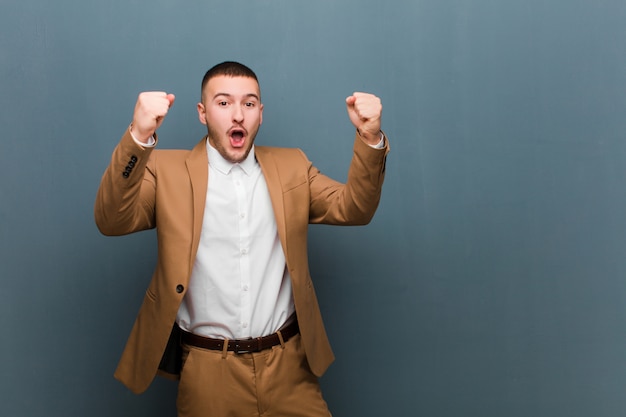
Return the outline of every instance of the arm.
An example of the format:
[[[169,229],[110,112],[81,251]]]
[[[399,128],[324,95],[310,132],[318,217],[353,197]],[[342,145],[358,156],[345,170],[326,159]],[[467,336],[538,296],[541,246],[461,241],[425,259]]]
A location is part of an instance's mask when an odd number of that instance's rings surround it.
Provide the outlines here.
[[[155,182],[151,171],[146,168],[153,148],[138,146],[128,129],[114,151],[110,163],[103,176],[96,197],[94,213],[96,225],[102,234],[109,235],[122,235],[154,227],[154,212]]]
[[[360,225],[370,223],[380,200],[385,171],[385,162],[389,147],[386,136],[380,131],[382,106],[378,97],[364,93],[355,93],[346,99],[348,114],[357,131],[354,143],[354,152],[347,179],[346,184],[342,184],[323,175],[313,165],[309,169],[309,182],[311,193],[310,216],[309,222],[316,223],[352,225]],[[384,146],[379,149],[373,148],[382,141]]]
[[[154,169],[148,167],[153,147],[145,146],[152,137],[156,137],[155,131],[161,124],[169,108],[173,104],[174,96],[163,93],[141,93],[136,104],[132,124],[126,132],[114,151],[110,163],[103,176],[96,197],[94,212],[96,224],[101,232],[106,235],[122,235],[155,227],[154,213],[155,193],[155,184]]]

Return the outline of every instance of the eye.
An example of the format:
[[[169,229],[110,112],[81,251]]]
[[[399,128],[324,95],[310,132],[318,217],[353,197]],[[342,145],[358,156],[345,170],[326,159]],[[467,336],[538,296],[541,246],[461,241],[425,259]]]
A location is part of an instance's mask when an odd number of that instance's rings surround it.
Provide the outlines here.
[[[244,105],[247,107],[251,108],[255,106],[255,103],[253,102],[246,102]]]
[[[224,101],[218,101],[218,106],[222,106],[223,107],[228,105],[228,102]]]

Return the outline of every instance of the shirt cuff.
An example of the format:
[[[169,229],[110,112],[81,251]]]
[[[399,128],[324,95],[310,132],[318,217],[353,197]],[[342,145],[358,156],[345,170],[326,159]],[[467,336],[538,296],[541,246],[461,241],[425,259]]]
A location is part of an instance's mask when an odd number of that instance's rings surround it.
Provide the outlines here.
[[[375,149],[380,149],[384,148],[385,143],[384,139],[384,135],[381,131],[380,134],[380,141],[375,145],[371,145],[369,144],[367,145]]]
[[[146,147],[154,147],[156,143],[154,136],[152,136],[149,138],[147,143],[144,143],[140,141],[133,135],[132,130],[131,131],[132,124],[131,124],[128,129],[130,134],[133,139],[139,146]]]

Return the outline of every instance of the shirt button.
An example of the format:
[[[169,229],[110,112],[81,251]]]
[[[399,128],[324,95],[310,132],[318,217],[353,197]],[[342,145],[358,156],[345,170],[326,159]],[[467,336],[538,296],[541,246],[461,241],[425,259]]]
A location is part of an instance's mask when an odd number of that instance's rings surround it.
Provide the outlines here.
[[[242,323],[242,327],[245,328],[249,327],[248,326],[248,324],[249,323],[246,322]]]
[[[248,249],[247,248],[243,248],[242,250],[241,248],[241,254],[246,255],[248,253]]]
[[[248,291],[249,289],[249,287],[246,283],[244,286],[243,284],[243,289],[244,291]]]

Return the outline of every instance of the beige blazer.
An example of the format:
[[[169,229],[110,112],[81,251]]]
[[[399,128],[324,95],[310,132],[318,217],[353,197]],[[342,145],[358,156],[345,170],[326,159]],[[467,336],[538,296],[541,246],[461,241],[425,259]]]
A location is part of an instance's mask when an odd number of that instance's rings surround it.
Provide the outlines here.
[[[157,264],[132,330],[114,376],[136,394],[145,391],[157,373],[175,378],[180,370],[180,361],[174,323],[181,301],[185,295],[199,242],[207,191],[208,165],[205,138],[191,150],[158,150],[138,146],[127,131],[113,152],[111,161],[102,178],[95,202],[95,220],[100,231],[106,235],[122,235],[156,227],[158,246]],[[280,239],[292,281],[293,296],[302,339],[308,362],[313,373],[321,377],[334,358],[324,326],[309,271],[307,253],[307,229],[309,223],[348,225],[366,225],[373,216],[379,202],[385,169],[385,161],[389,148],[373,149],[356,136],[354,144],[354,153],[345,185],[320,173],[299,149],[255,146],[255,154],[266,180],[273,207]]]

